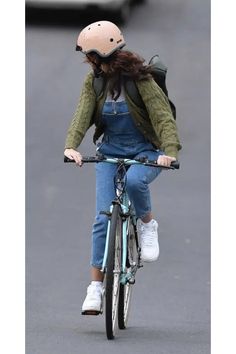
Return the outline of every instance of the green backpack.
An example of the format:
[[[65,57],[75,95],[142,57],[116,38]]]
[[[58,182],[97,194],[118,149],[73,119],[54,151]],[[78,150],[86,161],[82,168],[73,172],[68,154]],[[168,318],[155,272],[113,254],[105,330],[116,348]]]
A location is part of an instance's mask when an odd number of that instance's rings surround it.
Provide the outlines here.
[[[176,119],[176,108],[172,101],[168,97],[168,91],[166,85],[166,81],[167,67],[160,61],[159,55],[155,55],[150,59],[149,63],[152,67],[152,73],[153,78],[158,85],[162,90],[167,97],[169,101],[170,106],[172,113],[174,119]],[[142,98],[140,94],[134,81],[132,80],[126,79],[124,84],[126,91],[130,97],[137,106],[141,108],[145,108]],[[94,77],[93,83],[93,87],[97,97],[101,96],[104,86],[104,78],[100,76],[98,77]]]

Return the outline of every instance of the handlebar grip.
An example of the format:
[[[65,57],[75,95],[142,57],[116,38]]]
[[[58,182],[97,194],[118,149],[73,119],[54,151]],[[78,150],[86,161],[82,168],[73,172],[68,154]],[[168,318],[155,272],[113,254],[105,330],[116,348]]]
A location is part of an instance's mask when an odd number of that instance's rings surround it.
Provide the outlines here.
[[[179,169],[180,168],[180,164],[179,161],[176,160],[176,161],[171,162],[171,166],[175,168],[175,169]]]
[[[75,160],[71,159],[64,155],[64,163],[75,163]]]
[[[95,157],[91,156],[85,156],[82,158],[82,162],[84,163],[95,162],[99,162],[103,160],[100,156],[100,158],[96,156]],[[75,163],[75,160],[71,159],[64,155],[64,162],[67,163]]]

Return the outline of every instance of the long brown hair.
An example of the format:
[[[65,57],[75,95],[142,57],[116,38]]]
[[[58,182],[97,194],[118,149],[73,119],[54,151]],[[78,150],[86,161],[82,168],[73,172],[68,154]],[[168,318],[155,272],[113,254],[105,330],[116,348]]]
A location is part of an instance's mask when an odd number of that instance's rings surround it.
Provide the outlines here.
[[[140,80],[147,79],[151,78],[151,68],[149,65],[145,65],[145,60],[139,55],[133,52],[126,50],[118,50],[107,58],[102,58],[95,53],[91,53],[87,55],[86,61],[93,65],[94,69],[98,69],[102,63],[107,65],[106,73],[100,71],[101,75],[108,79],[108,88],[111,94],[113,99],[115,100],[119,97],[121,90],[122,83],[126,78],[139,81]]]

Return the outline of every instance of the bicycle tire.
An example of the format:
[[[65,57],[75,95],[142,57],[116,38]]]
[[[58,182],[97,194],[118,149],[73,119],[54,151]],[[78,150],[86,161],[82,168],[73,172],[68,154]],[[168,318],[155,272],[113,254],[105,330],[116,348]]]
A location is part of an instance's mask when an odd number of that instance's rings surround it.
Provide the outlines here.
[[[127,327],[128,319],[130,308],[131,301],[132,287],[134,285],[132,285],[128,283],[124,285],[122,283],[120,286],[119,300],[118,315],[118,325],[119,329],[126,329]]]
[[[120,287],[119,299],[118,310],[118,325],[119,329],[126,329],[127,327],[130,309],[131,303],[131,298],[132,294],[133,284],[129,283],[125,283],[127,284],[121,284]],[[127,248],[128,246],[127,263],[127,268],[129,268],[129,264],[131,260],[136,260],[138,256],[137,253],[137,245],[135,235],[134,227],[130,218],[129,222],[127,239],[128,243]]]
[[[118,204],[114,204],[111,219],[109,238],[108,251],[107,262],[106,277],[105,294],[106,303],[105,307],[106,319],[106,333],[108,339],[114,339],[116,330],[118,309],[119,296],[120,284],[121,260],[121,218],[119,214],[120,208]]]

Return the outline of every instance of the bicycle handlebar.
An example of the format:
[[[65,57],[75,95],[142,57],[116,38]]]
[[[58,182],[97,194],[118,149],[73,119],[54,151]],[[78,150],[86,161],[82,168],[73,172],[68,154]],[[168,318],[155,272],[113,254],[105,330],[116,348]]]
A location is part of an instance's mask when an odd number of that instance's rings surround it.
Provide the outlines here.
[[[123,163],[126,165],[141,164],[146,166],[157,167],[165,169],[179,169],[180,166],[179,161],[173,161],[169,167],[160,165],[157,164],[155,160],[149,160],[145,157],[140,158],[136,159],[132,159],[124,158],[126,159],[120,158],[108,158],[103,155],[99,155],[97,156],[85,156],[82,158],[82,162],[85,163],[97,163],[101,162],[120,163],[118,162]],[[64,163],[75,163],[75,160],[69,158],[64,155]]]

